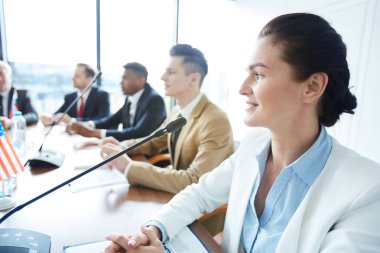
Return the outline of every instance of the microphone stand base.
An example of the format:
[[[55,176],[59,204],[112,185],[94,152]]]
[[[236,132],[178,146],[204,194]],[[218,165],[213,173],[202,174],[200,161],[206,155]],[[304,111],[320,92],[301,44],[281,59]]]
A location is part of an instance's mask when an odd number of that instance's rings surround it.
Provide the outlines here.
[[[37,156],[30,160],[29,163],[30,168],[57,168],[61,167],[64,161],[65,155],[62,153],[56,151],[50,150],[43,150],[39,152],[38,152]]]
[[[0,211],[3,211],[11,208],[15,206],[16,205],[16,201],[11,197],[6,197],[4,196],[0,198]]]

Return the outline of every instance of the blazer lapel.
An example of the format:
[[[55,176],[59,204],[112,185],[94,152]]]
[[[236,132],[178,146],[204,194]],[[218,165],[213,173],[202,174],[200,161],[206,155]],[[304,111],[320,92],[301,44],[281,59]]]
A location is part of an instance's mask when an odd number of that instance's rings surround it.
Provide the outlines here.
[[[125,102],[122,109],[122,117],[121,121],[123,125],[123,128],[129,128],[131,126],[129,121],[130,117],[129,115],[130,107],[129,97],[128,96],[125,98]]]
[[[202,98],[194,109],[189,118],[187,123],[181,130],[181,132],[177,140],[175,151],[173,167],[175,169],[177,169],[177,167],[183,144],[183,142],[187,135],[190,130],[196,122],[199,117],[201,116],[202,112],[207,104],[208,103],[208,99],[203,95],[202,94]],[[179,113],[176,115],[176,119],[178,117]],[[171,134],[170,137],[171,139]]]
[[[265,129],[257,128],[244,137],[235,155],[236,157],[236,161],[234,165],[234,173],[230,191],[227,214],[225,224],[222,243],[225,252],[238,252],[240,243],[241,234],[247,208],[253,187],[257,177],[259,174],[259,166],[256,157],[257,152],[262,149],[264,145],[268,142],[270,137],[268,131]]]
[[[92,104],[93,104],[95,100],[95,96],[96,90],[98,88],[91,88],[90,92],[88,96],[85,104],[84,107],[83,117],[88,117],[86,116],[90,114],[90,110],[92,109]],[[79,103],[79,100],[76,102]],[[76,106],[75,108],[77,108]],[[76,109],[75,111],[77,111]]]
[[[180,113],[180,109],[179,106],[175,106],[172,110],[168,118],[163,124],[164,125],[165,125],[170,122],[176,119]],[[167,145],[170,154],[172,153],[172,149],[171,144],[172,133],[169,133],[167,139]],[[173,168],[175,169],[174,165],[174,161],[172,161]]]
[[[259,172],[259,168],[254,151],[250,148],[246,149],[238,148],[242,152],[251,154],[240,154],[238,155],[246,157],[235,165],[236,169],[233,178],[233,182],[232,182],[229,200],[227,214],[224,231],[223,238],[223,248],[226,249],[228,248],[227,252],[236,252],[240,247],[241,249],[240,240],[241,234],[247,208],[253,187]]]
[[[286,227],[281,237],[277,246],[276,253],[285,252],[295,252],[293,253],[299,252],[299,241],[301,233],[302,223],[303,225],[305,211],[309,201],[309,196],[305,196],[305,197],[301,204],[296,211]]]
[[[139,100],[138,101],[136,108],[135,116],[133,122],[132,126],[135,126],[137,119],[139,119],[141,114],[142,114],[142,110],[143,104],[145,104],[147,100],[148,96],[147,96],[151,89],[150,85],[148,84],[146,84],[143,92]]]
[[[308,192],[286,227],[279,241],[276,252],[278,253],[283,252],[311,252],[309,253],[318,252],[318,248],[315,246],[320,243],[319,239],[322,235],[319,230],[323,223],[323,217],[319,220],[314,219],[309,217],[313,217],[323,216],[328,214],[321,212],[317,216],[315,214],[321,206],[325,207],[329,206],[332,210],[336,204],[329,202],[328,198],[319,197],[323,191],[329,187],[328,185],[324,186],[323,178],[332,171],[333,171],[329,161],[329,159],[324,168],[319,176],[310,188]],[[327,226],[323,229],[330,229]],[[317,233],[317,236],[312,234]],[[333,192],[328,194],[334,194]]]
[[[79,100],[75,103],[76,104],[72,106],[67,113],[69,115],[72,117],[76,118],[77,116],[77,107],[78,109],[77,105],[79,101]],[[67,99],[68,104],[67,102],[67,107],[63,109],[65,110],[63,111],[67,110],[68,106],[76,99],[77,99],[77,95],[78,96],[76,92],[69,94],[68,101]]]
[[[9,119],[10,117],[10,113],[12,109],[12,105],[13,107],[12,103],[13,97],[14,92],[17,92],[15,88],[13,87],[12,86],[9,92],[7,104],[8,104],[7,113],[6,117],[7,116]]]
[[[180,135],[178,137],[177,141],[175,145],[175,151],[173,167],[175,169],[177,169],[177,167],[179,159],[181,152],[182,147],[184,138],[187,136],[189,129],[191,129],[194,123],[194,118],[192,117],[190,117],[187,123],[184,127],[182,127]],[[179,112],[176,116],[177,119],[179,115]],[[170,136],[170,140],[172,138],[171,134]]]
[[[331,215],[331,210],[339,210],[343,208],[345,202],[349,202],[350,200],[349,193],[345,196],[340,197],[339,201],[331,201],[331,198],[325,197],[336,194],[336,187],[331,187],[336,179],[334,177],[336,166],[332,157],[336,156],[340,156],[338,159],[344,160],[345,149],[340,155],[336,150],[337,143],[333,140],[333,145],[331,153],[321,173],[312,185],[301,204],[287,225],[280,239],[276,252],[309,252],[311,253],[319,251],[320,244],[325,232],[327,233],[334,221],[333,220],[325,221],[329,218],[333,219]],[[337,176],[337,180],[342,179]],[[320,219],[316,219],[316,217],[320,217]]]

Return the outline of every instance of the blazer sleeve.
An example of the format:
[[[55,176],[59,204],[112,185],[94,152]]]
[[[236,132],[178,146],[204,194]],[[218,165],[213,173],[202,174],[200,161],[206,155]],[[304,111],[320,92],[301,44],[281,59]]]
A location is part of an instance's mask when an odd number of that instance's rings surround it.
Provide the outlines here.
[[[140,185],[173,193],[177,193],[182,190],[188,185],[193,183],[197,183],[200,177],[207,172],[215,168],[233,152],[233,144],[232,131],[227,116],[223,117],[215,117],[215,119],[211,121],[207,121],[205,125],[201,126],[201,143],[197,148],[197,152],[195,157],[190,164],[188,168],[182,168],[178,170],[172,169],[165,169],[142,162],[134,162],[129,169],[127,176],[129,183],[133,185]]]
[[[104,118],[110,116],[110,97],[108,92],[103,91],[99,92],[99,93],[97,101],[96,101],[99,106],[98,110],[97,111],[97,116],[93,117],[90,119],[87,120],[95,120]]]
[[[128,155],[132,156],[135,155],[141,155],[150,156],[161,153],[166,150],[168,149],[168,139],[167,135],[163,135],[163,136],[158,137],[151,140],[128,152]],[[134,139],[123,141],[121,144],[124,146],[128,147],[133,145],[143,140],[143,138],[137,138],[139,139]],[[161,125],[160,127],[155,130],[156,131],[165,127],[168,122],[170,122],[170,117],[168,117]]]
[[[379,213],[380,207],[380,181],[372,185],[369,185],[365,192],[364,190],[357,199],[353,200],[351,205],[346,210],[345,214],[337,220],[333,227],[329,231],[323,241],[319,252],[328,253],[342,252],[353,253],[359,252],[374,253],[379,252],[380,246],[380,217]]]
[[[79,121],[99,120],[110,116],[110,102],[109,93],[105,91],[95,88],[90,94],[90,95],[87,100],[94,100],[87,106],[90,106],[89,110],[85,109],[85,113],[84,117],[80,118],[75,118]]]
[[[165,204],[158,214],[150,220],[156,220],[163,224],[167,232],[169,239],[173,238],[180,230],[201,216],[202,214],[210,212],[216,208],[228,202],[229,194],[235,166],[236,154],[234,154],[212,171],[204,175],[200,178],[199,183],[188,186],[174,197],[169,203]]]
[[[27,90],[18,90],[18,98],[19,110],[23,113],[23,117],[25,118],[27,126],[28,125],[36,124],[38,121],[38,115],[36,111],[32,105],[31,100],[29,94]]]
[[[61,113],[62,113],[66,110],[70,103],[70,100],[69,95],[71,94],[68,94],[64,96],[64,102],[61,106],[54,114]]]
[[[138,120],[134,126],[120,130],[112,129],[106,131],[106,137],[111,136],[115,138],[120,141],[148,136],[151,133],[163,122],[166,117],[166,113],[165,106],[163,100],[160,96],[155,96],[148,99],[147,105],[143,109],[143,113],[138,119]]]
[[[121,123],[123,110],[124,106],[123,107],[119,109],[116,113],[110,116],[101,118],[102,119],[94,120],[95,127],[98,129],[104,129],[117,128],[120,123]]]

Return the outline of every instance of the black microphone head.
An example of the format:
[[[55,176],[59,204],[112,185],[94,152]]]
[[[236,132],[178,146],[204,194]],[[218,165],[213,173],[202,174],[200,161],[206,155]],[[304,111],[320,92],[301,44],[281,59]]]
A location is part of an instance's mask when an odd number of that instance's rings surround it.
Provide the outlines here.
[[[173,121],[172,121],[165,126],[165,128],[158,130],[153,134],[154,137],[158,137],[168,133],[173,132],[179,129],[184,126],[187,122],[185,118],[184,117],[180,117]]]
[[[178,117],[177,119],[167,124],[165,128],[167,129],[167,132],[173,132],[183,127],[187,122],[187,120],[183,117]]]

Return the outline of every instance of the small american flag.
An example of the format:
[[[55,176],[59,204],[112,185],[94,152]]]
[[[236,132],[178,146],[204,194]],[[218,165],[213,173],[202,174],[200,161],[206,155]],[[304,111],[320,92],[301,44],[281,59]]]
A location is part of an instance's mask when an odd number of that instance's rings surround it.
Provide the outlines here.
[[[23,172],[24,168],[21,163],[19,158],[16,153],[11,144],[8,137],[5,135],[5,131],[1,123],[0,124],[0,181],[11,177],[16,175],[19,172]]]

